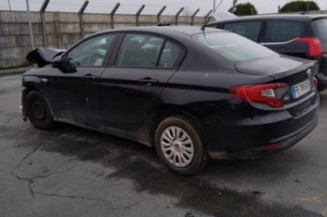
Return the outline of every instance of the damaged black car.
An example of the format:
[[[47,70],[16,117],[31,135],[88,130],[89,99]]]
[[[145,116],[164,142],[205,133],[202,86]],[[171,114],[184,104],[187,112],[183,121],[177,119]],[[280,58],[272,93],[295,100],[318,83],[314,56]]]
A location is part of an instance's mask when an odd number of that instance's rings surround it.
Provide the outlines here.
[[[208,28],[201,30],[197,27],[167,27],[141,27],[111,30],[97,33],[81,40],[66,51],[41,48],[35,50],[28,54],[27,59],[39,66],[26,72],[23,76],[22,106],[24,118],[29,120],[36,128],[49,130],[58,122],[62,122],[129,139],[155,148],[160,159],[174,172],[184,175],[194,174],[203,168],[209,159],[225,159],[254,158],[288,149],[308,134],[317,126],[317,109],[319,101],[315,76],[319,67],[315,61],[283,56],[236,34],[221,30]]]

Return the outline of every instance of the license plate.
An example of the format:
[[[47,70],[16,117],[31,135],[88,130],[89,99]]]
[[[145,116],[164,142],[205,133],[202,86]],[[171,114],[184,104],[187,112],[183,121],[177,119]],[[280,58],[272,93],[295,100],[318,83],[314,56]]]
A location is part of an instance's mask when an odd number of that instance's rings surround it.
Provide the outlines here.
[[[304,95],[310,91],[311,89],[311,84],[310,80],[306,80],[302,82],[295,85],[291,87],[293,99],[294,97],[295,99],[300,97]]]

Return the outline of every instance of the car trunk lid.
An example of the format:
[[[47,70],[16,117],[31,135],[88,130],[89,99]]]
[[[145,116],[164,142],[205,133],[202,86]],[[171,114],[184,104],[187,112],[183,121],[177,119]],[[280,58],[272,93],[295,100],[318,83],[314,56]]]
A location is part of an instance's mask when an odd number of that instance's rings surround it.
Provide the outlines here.
[[[252,74],[260,76],[269,76],[273,79],[268,83],[273,83],[288,84],[287,88],[279,88],[274,90],[275,96],[279,98],[283,102],[284,108],[290,109],[293,114],[298,114],[298,112],[304,110],[314,102],[311,100],[304,100],[307,98],[313,98],[314,92],[315,92],[313,74],[312,70],[309,70],[315,65],[315,61],[301,59],[297,58],[282,56],[276,56],[274,57],[266,58],[249,61],[241,62],[235,64],[236,69],[241,73]],[[254,106],[261,109],[273,109],[275,108],[270,108],[265,105],[255,104],[257,103],[250,103]]]
[[[275,57],[263,58],[250,61],[240,62],[235,64],[235,68],[242,73],[260,75],[268,75],[274,78],[274,79],[278,79],[293,75],[301,71],[309,68],[313,65],[314,61],[307,60],[286,56],[273,56]]]

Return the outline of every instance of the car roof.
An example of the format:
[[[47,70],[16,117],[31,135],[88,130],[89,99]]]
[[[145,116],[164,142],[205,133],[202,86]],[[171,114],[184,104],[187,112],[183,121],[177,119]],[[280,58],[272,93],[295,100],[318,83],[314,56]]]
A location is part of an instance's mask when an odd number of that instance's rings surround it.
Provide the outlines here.
[[[213,22],[207,25],[213,24],[222,23],[233,21],[255,20],[281,20],[279,19],[294,21],[306,22],[309,21],[322,18],[327,18],[327,15],[325,14],[270,14],[266,15],[261,15],[247,16],[239,17],[227,20],[215,22]]]
[[[191,36],[193,35],[202,33],[201,27],[199,26],[144,26],[140,27],[133,27],[121,28],[106,30],[95,34],[107,33],[116,32],[143,32],[152,33],[170,36],[186,35]],[[205,28],[205,33],[214,32],[221,32],[225,30],[220,30],[212,28]]]

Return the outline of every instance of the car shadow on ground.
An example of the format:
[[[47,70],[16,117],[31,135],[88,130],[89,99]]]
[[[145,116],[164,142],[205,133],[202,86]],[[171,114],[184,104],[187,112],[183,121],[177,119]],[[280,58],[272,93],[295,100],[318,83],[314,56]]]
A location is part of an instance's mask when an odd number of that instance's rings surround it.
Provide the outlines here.
[[[54,129],[50,131],[41,131],[33,128],[29,122],[22,123],[18,112],[1,112],[1,122],[0,127],[1,135],[9,139],[15,140],[16,147],[35,149],[42,151],[57,153],[82,161],[89,161],[101,164],[105,167],[115,167],[115,172],[104,178],[109,179],[128,179],[135,183],[135,191],[146,192],[156,195],[160,194],[178,198],[177,206],[195,209],[207,214],[217,216],[249,216],[253,217],[260,216],[288,216],[321,216],[306,210],[298,206],[287,206],[283,204],[267,204],[261,200],[261,192],[256,191],[240,192],[210,183],[210,179],[216,182],[233,182],[243,177],[255,177],[260,180],[267,176],[272,185],[278,180],[288,177],[295,164],[287,164],[279,159],[278,155],[256,160],[233,160],[229,161],[213,160],[208,165],[201,173],[191,177],[184,177],[170,173],[159,161],[153,148],[149,148],[131,141],[80,128],[65,124],[60,124]],[[289,150],[286,155],[299,160],[306,154],[299,150],[295,151]],[[321,93],[321,106],[326,106],[327,100],[327,93]],[[21,137],[27,139],[18,139],[17,134]]]
[[[286,176],[291,166],[280,167],[280,164],[275,164],[273,158],[268,158],[263,160],[239,161],[220,161],[216,160],[212,161],[204,171],[192,177],[183,177],[172,173],[165,168],[159,161],[153,148],[146,147],[137,143],[123,139],[88,130],[64,124],[59,124],[53,131],[40,131],[30,126],[26,128],[26,134],[38,134],[37,141],[40,141],[38,150],[43,151],[60,153],[66,156],[70,156],[82,161],[90,161],[102,164],[106,167],[115,167],[115,172],[104,178],[109,179],[128,179],[135,183],[135,190],[141,192],[147,192],[153,194],[161,194],[178,198],[178,202],[177,206],[194,209],[210,215],[221,216],[250,216],[254,217],[258,216],[321,216],[318,214],[312,213],[298,206],[286,206],[282,204],[267,204],[260,200],[261,193],[256,191],[239,193],[239,192],[221,187],[214,186],[202,178],[208,176],[218,180],[222,177],[226,176],[232,179],[237,179],[241,171],[243,176],[253,176],[255,177],[264,176],[264,173],[270,173],[269,176],[277,176],[271,182],[283,176]],[[34,142],[17,144],[17,146],[36,145],[35,140]],[[258,169],[258,164],[265,170]]]

